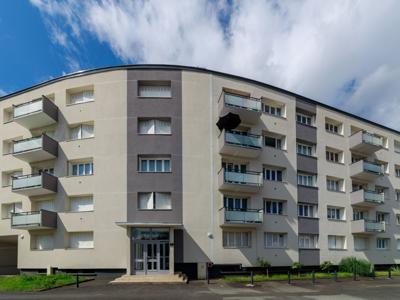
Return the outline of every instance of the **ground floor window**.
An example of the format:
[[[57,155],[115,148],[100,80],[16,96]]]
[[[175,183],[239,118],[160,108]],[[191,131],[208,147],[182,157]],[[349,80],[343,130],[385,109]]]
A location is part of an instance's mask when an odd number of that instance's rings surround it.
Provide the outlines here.
[[[268,248],[286,248],[287,234],[285,233],[274,233],[268,232],[264,234],[265,242],[265,247]]]
[[[226,248],[244,248],[251,247],[251,232],[236,232],[224,231],[223,234],[223,247]]]

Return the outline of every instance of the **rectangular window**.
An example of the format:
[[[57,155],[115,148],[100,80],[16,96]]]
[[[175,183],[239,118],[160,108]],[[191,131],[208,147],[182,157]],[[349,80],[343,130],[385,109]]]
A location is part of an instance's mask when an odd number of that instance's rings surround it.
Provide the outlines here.
[[[286,248],[287,233],[274,233],[268,232],[264,234],[265,246],[267,248]]]
[[[248,204],[248,199],[246,198],[234,197],[224,196],[224,207],[233,210],[247,210]]]
[[[394,142],[394,151],[400,153],[400,141],[396,140]]]
[[[83,196],[81,197],[71,197],[70,200],[70,212],[85,212],[92,211],[94,210],[93,197],[91,196]]]
[[[317,207],[316,205],[304,204],[298,204],[298,216],[300,217],[304,217],[315,218],[317,213]]]
[[[339,163],[339,153],[334,152],[330,151],[326,151],[326,160],[332,162]]]
[[[271,214],[282,215],[283,213],[284,205],[283,201],[269,200],[265,200],[264,203],[264,212],[267,214]]]
[[[339,127],[336,125],[330,123],[326,123],[325,126],[326,131],[332,133],[338,134],[339,132]]]
[[[70,104],[75,104],[89,102],[94,101],[94,91],[92,90],[86,90],[88,91],[84,91],[76,93],[70,94]]]
[[[138,92],[138,96],[140,97],[157,98],[170,98],[171,96],[171,82],[159,82],[155,81],[153,82],[149,82],[139,81]]]
[[[367,250],[368,248],[368,238],[358,237],[354,237],[354,246],[355,250],[359,250],[357,251],[363,250]]]
[[[389,224],[390,214],[388,213],[380,212],[376,212],[376,221],[379,222],[386,222],[384,223]]]
[[[296,116],[297,122],[303,124],[311,126],[312,124],[312,117],[310,116],[305,115],[297,113]]]
[[[396,214],[396,224],[399,225],[400,225],[400,214]]]
[[[265,146],[271,147],[282,150],[282,139],[280,138],[265,136],[264,138]]]
[[[353,209],[353,220],[362,220],[364,219],[364,215],[367,216],[367,213],[363,211]]]
[[[297,177],[297,181],[298,185],[308,186],[313,187],[315,187],[315,175],[306,174],[300,173],[298,173]]]
[[[400,190],[395,189],[397,190],[395,190],[395,195],[396,201],[400,201]]]
[[[328,236],[328,248],[331,249],[345,249],[345,236],[329,235]]]
[[[313,154],[313,148],[312,146],[299,143],[297,143],[297,154],[305,155],[308,156],[312,156]]]
[[[318,235],[310,234],[300,234],[298,240],[298,244],[299,248],[306,249],[314,249],[318,248]]]
[[[282,170],[280,170],[269,168],[263,168],[263,176],[264,180],[271,181],[280,181],[280,183],[283,179],[281,178],[283,177],[282,174],[283,174]]]
[[[82,176],[93,175],[93,162],[87,162],[85,163],[73,163],[72,166],[72,176]]]
[[[328,207],[327,210],[327,218],[331,220],[343,220],[343,218],[344,212],[343,214],[344,209],[342,208]]]
[[[155,192],[150,192],[148,193],[139,193],[138,196],[138,203],[139,209],[146,210],[168,210],[172,209],[171,198],[171,193]]]
[[[337,191],[335,192],[341,191],[341,180],[333,179],[327,179],[327,189],[330,191]]]
[[[69,235],[69,248],[76,249],[87,249],[94,248],[94,243],[93,232],[70,232]]]
[[[70,139],[73,140],[77,140],[81,139],[90,138],[94,137],[94,125],[88,124],[81,124],[70,128]]]
[[[263,112],[273,115],[281,117],[282,115],[282,108],[278,106],[275,106],[270,104],[266,104],[262,103],[262,108]]]
[[[400,239],[397,239],[397,250],[400,250]]]
[[[390,249],[389,248],[390,239],[386,238],[377,238],[376,243],[377,241],[376,245],[377,249],[384,250]]]
[[[236,232],[224,231],[223,234],[223,247],[226,248],[247,248],[251,247],[251,232]]]
[[[53,235],[45,235],[39,234],[41,235],[34,235],[33,238],[33,244],[32,246],[34,250],[50,250],[54,249],[54,239]]]
[[[396,167],[395,169],[395,173],[396,177],[400,177],[400,168]]]
[[[156,135],[171,134],[171,120],[169,119],[139,119],[138,122],[138,126],[139,134]]]
[[[151,157],[141,156],[143,157],[139,157],[139,171],[142,172],[171,172],[171,159],[168,157]]]
[[[22,212],[22,202],[14,202],[16,203],[3,204],[2,207],[1,217],[4,219],[8,219],[11,218],[12,213],[17,213]]]

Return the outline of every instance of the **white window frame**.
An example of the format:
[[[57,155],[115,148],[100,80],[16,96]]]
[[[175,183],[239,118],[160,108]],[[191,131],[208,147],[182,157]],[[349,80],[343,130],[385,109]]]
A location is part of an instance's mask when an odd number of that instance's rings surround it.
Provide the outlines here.
[[[139,156],[139,172],[148,173],[167,173],[171,172],[171,157],[165,156],[155,157],[143,156]],[[153,163],[154,169],[150,167]]]
[[[303,155],[306,156],[312,156],[314,155],[313,146],[301,143],[297,143],[296,148],[297,154]]]
[[[339,129],[340,131],[340,126],[329,122],[325,122],[325,128],[327,132],[335,134],[340,134]]]
[[[94,166],[93,162],[72,162],[71,165],[71,176],[86,176],[93,175],[94,173]],[[83,170],[83,172],[80,171]]]
[[[301,203],[300,204],[299,202],[297,211],[298,217],[309,218],[316,218],[317,216],[317,212],[318,208],[317,205]]]
[[[138,195],[138,209],[141,210],[157,211],[164,210],[172,210],[172,194],[168,192],[139,192]],[[144,200],[145,199],[145,195],[147,195],[147,206],[143,206],[141,200],[142,196]],[[163,203],[158,201],[158,199],[162,199],[164,201],[168,201]],[[162,203],[168,207],[160,207]]]
[[[267,248],[273,248],[282,249],[287,248],[287,233],[266,232],[265,232],[264,235],[264,247]]]
[[[248,198],[243,197],[225,196],[224,194],[223,200],[224,204],[223,202],[224,208],[225,208],[233,210],[244,210],[248,208]]]
[[[285,205],[284,201],[276,200],[264,199],[264,212],[265,214],[282,215],[284,214],[284,209],[285,211],[284,205]]]
[[[330,162],[338,163],[342,162],[340,160],[340,154],[339,152],[335,152],[328,150],[326,150],[326,160]]]
[[[94,211],[94,203],[92,194],[87,196],[78,196],[70,197],[69,200],[69,212],[77,213],[84,212],[90,212]],[[89,203],[88,204],[78,205],[79,206],[74,205],[75,208],[74,209],[72,204],[75,200],[76,202],[80,201],[84,201],[86,200],[90,200],[88,201]]]
[[[311,174],[302,173],[298,173],[297,176],[297,181],[298,185],[311,187],[315,187],[316,185],[316,176]]]
[[[223,231],[223,239],[222,243],[224,248],[236,249],[239,248],[251,248],[251,232],[249,231],[238,232],[228,231]]]
[[[69,94],[70,101],[69,105],[80,104],[89,102],[93,102],[95,100],[94,95],[94,90],[86,90],[78,92]]]
[[[267,147],[271,147],[279,150],[283,150],[284,145],[283,147],[284,141],[283,143],[283,138],[274,137],[266,135],[264,137],[264,146]],[[274,146],[268,145],[266,144],[266,140],[269,139],[274,140],[275,145]]]
[[[150,82],[145,82],[141,83],[139,80],[138,85],[138,97],[143,98],[171,98],[172,96],[172,91],[171,82],[169,82],[165,84],[159,84],[155,82],[154,83]]]
[[[376,221],[379,222],[385,222],[385,224],[389,224],[390,222],[390,213],[382,212],[377,211],[376,214]]]
[[[327,210],[327,219],[330,220],[344,220],[344,208],[336,207],[329,207],[328,205]]]
[[[70,140],[78,140],[92,138],[94,137],[94,125],[92,124],[87,124],[83,123],[81,124],[75,125],[71,127],[70,128]],[[73,131],[77,131],[76,133]]]
[[[345,236],[333,235],[328,235],[328,249],[331,250],[345,250],[346,248],[346,238]]]
[[[283,180],[284,171],[282,170],[269,167],[264,167],[263,170],[263,179],[266,181],[271,181],[282,182]]]
[[[268,104],[262,103],[262,111],[270,115],[281,117],[283,117],[283,107],[278,105]]]
[[[309,126],[313,126],[313,117],[311,116],[300,113],[296,113],[296,119],[297,123],[303,124]]]
[[[68,233],[69,237],[68,242],[69,242],[68,247],[70,249],[94,249],[94,233],[95,232],[91,231],[83,232],[70,232]],[[74,236],[75,238],[79,237],[80,235],[81,239],[83,237],[88,238],[85,240],[79,240],[73,241]],[[76,242],[78,243],[76,246]]]
[[[138,119],[138,133],[141,135],[171,135],[171,119],[165,118],[167,119],[163,119],[153,118],[148,119],[142,118],[144,119]],[[147,126],[147,130],[146,131],[146,126]],[[146,124],[147,121],[147,125]]]
[[[327,190],[330,191],[338,192],[342,191],[341,186],[341,181],[342,180],[338,179],[327,178],[326,182],[327,186]]]
[[[379,250],[389,250],[390,248],[390,238],[377,238],[376,241],[376,249]]]
[[[299,234],[298,241],[298,247],[301,249],[318,249],[318,235],[314,234]]]

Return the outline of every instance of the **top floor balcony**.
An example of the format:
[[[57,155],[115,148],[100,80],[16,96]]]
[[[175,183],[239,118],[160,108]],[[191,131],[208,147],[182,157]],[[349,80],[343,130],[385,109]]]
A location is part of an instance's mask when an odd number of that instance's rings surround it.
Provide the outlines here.
[[[383,138],[367,132],[361,131],[360,131],[349,137],[350,150],[369,155],[383,148]]]
[[[258,121],[262,113],[261,104],[261,100],[256,98],[225,92],[223,92],[219,100],[219,109],[221,116],[231,112],[239,115],[243,123],[250,124],[256,124]]]
[[[58,109],[56,105],[50,100],[47,97],[43,96],[39,99],[13,106],[13,121],[30,130],[47,126],[57,123],[58,119]]]

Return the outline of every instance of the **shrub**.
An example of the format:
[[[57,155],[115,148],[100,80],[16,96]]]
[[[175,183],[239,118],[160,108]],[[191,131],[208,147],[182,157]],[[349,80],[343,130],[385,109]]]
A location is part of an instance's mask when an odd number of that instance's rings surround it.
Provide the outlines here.
[[[321,265],[320,267],[322,271],[329,272],[333,267],[333,263],[330,261],[324,261]]]
[[[269,276],[269,269],[271,266],[271,264],[266,260],[260,257],[258,257],[257,260],[257,264],[258,266],[266,269],[266,274],[268,278]]]
[[[300,277],[300,271],[302,267],[302,265],[298,262],[294,262],[291,268],[293,268],[291,269],[298,272],[298,277]]]
[[[345,257],[340,261],[339,266],[339,271],[342,272],[353,273],[355,270],[357,274],[358,274],[362,276],[370,276],[371,274],[371,264],[366,260],[362,259],[358,259],[355,257]]]

